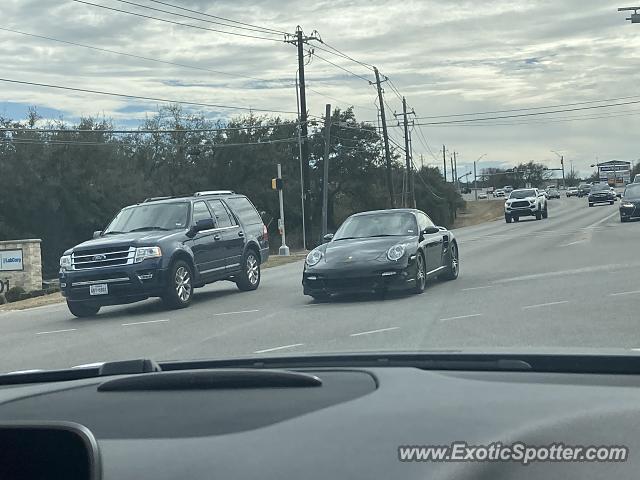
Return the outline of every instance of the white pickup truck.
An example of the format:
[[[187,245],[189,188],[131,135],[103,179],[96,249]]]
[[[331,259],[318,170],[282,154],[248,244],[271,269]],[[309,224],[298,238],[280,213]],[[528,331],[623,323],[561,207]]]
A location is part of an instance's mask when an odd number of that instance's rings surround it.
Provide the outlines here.
[[[527,189],[518,189],[511,192],[505,203],[505,222],[510,224],[512,220],[516,222],[523,216],[535,216],[537,220],[548,217],[548,208],[546,195],[536,188],[531,188]]]

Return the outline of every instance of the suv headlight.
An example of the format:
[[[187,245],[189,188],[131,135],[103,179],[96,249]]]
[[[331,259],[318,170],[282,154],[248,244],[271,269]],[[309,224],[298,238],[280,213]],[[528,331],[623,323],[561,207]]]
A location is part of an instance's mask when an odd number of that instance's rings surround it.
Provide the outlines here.
[[[71,255],[65,255],[60,258],[60,259],[59,263],[62,270],[71,270],[72,266],[72,259]]]
[[[160,247],[156,246],[152,247],[140,247],[136,248],[134,263],[139,263],[146,259],[162,257],[162,253]]]
[[[387,258],[392,261],[396,261],[400,259],[404,255],[406,250],[404,245],[400,244],[398,244],[389,248],[387,252]]]
[[[621,206],[627,208],[633,208],[634,206],[634,204],[626,202],[621,205]]]
[[[323,255],[322,251],[315,249],[308,254],[306,258],[306,262],[308,266],[314,266],[319,263],[323,256]]]

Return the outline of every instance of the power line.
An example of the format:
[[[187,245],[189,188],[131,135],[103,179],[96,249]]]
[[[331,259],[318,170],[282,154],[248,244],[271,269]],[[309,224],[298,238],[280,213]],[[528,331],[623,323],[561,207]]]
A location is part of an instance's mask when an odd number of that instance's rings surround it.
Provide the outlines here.
[[[63,128],[38,128],[16,127],[0,127],[0,132],[24,132],[47,133],[91,133],[114,134],[149,134],[180,133],[198,133],[215,132],[236,131],[265,128],[269,128],[291,126],[296,126],[299,122],[293,122],[289,123],[263,124],[257,124],[234,127],[206,128],[188,129],[150,129],[128,130],[85,129]]]
[[[200,15],[225,21],[227,22],[249,27],[260,29],[265,31],[269,31],[280,34],[286,34],[287,32],[282,31],[270,28],[271,27],[263,27],[230,19],[227,18],[193,10],[183,7],[170,4],[169,3],[157,0],[148,0],[154,3],[161,4],[176,9],[193,13],[196,13]]]
[[[319,40],[322,44],[330,48],[327,49],[322,47],[318,45],[314,45],[314,47],[320,50],[354,62],[372,71],[373,66],[364,62],[359,61],[350,56],[331,46],[322,40]]]
[[[291,114],[296,114],[298,112],[277,110],[264,109],[249,107],[232,106],[206,103],[183,101],[174,100],[152,97],[139,96],[110,92],[87,89],[48,84],[33,82],[29,82],[10,79],[0,78],[1,82],[43,87],[48,88],[58,89],[109,96],[160,102],[206,107],[241,110]]]
[[[352,71],[333,62],[319,55],[313,51],[309,51],[313,56],[339,69],[344,71],[349,74],[363,80],[368,83],[372,82],[368,79],[360,75],[355,73]]]
[[[437,162],[441,161],[435,155],[432,150],[421,128],[420,129],[419,125],[417,129],[415,129],[418,133],[418,139],[420,142],[427,150],[431,156],[436,162]]]
[[[144,5],[128,0],[115,0],[122,3],[149,10],[163,13],[176,16],[178,17],[185,18],[207,23],[219,25],[231,28],[241,29],[249,31],[253,31],[265,34],[280,35],[280,32],[274,32],[266,31],[260,28],[246,27],[231,25],[217,21],[207,20],[200,18],[188,15],[181,14],[149,6]],[[182,8],[180,7],[174,7],[172,8]]]
[[[28,139],[0,139],[0,143],[4,143],[42,145],[61,145],[84,146],[106,146],[127,147],[131,144],[124,144],[120,142],[98,142],[84,141],[62,140]],[[222,148],[243,146],[252,145],[262,145],[286,143],[294,143],[298,141],[297,136],[292,138],[280,139],[258,142],[252,142],[225,144],[226,143],[188,144],[171,144],[172,146],[185,147],[196,147],[198,146],[216,148]]]
[[[421,125],[425,126],[434,125],[455,124],[477,122],[489,120],[495,120],[513,118],[517,118],[535,116],[576,111],[592,110],[593,109],[606,108],[640,103],[640,99],[635,101],[623,102],[613,104],[599,105],[566,109],[561,109],[543,112],[532,112],[520,114],[489,117],[455,120],[451,120],[436,122],[417,123],[416,125]]]
[[[479,115],[525,111],[536,110],[543,110],[553,108],[558,108],[575,106],[580,105],[587,105],[597,103],[611,102],[630,99],[633,98],[640,98],[640,95],[633,95],[629,96],[606,99],[577,102],[536,107],[527,107],[512,109],[488,111],[481,112],[465,113],[451,114],[447,115],[427,116],[417,117],[417,119],[431,119]]]
[[[4,31],[61,43],[108,53],[164,64],[203,71],[219,74],[232,77],[236,77],[265,82],[272,82],[275,81],[241,74],[237,74],[186,64],[162,60],[134,54],[103,48],[75,42],[68,41],[51,37],[0,27],[0,31]],[[294,84],[289,84],[285,86],[291,86]]]
[[[452,125],[431,125],[431,127],[475,127],[498,126],[510,126],[533,125],[545,125],[551,123],[559,123],[577,121],[581,121],[622,117],[629,116],[635,116],[638,114],[629,112],[625,113],[610,112],[602,115],[590,115],[567,117],[562,117],[547,119],[535,119],[510,122],[489,122],[471,123]]]
[[[279,42],[280,43],[284,41],[272,38],[240,33],[236,32],[232,32],[195,25],[175,21],[152,16],[120,9],[97,4],[82,0],[72,0],[72,1],[108,10],[149,19],[155,20],[180,26],[203,30],[237,36],[256,39]]]

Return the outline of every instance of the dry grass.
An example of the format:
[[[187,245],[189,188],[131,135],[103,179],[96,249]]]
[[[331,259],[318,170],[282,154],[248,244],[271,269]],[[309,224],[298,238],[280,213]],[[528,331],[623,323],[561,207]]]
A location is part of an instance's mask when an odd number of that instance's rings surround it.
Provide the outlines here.
[[[64,302],[64,298],[59,292],[51,294],[32,298],[10,303],[6,304],[0,306],[0,311],[20,310],[37,307],[59,303]]]
[[[466,210],[458,213],[458,216],[455,221],[453,228],[457,228],[469,226],[495,220],[501,218],[504,214],[504,199],[489,200],[467,201],[466,204]]]

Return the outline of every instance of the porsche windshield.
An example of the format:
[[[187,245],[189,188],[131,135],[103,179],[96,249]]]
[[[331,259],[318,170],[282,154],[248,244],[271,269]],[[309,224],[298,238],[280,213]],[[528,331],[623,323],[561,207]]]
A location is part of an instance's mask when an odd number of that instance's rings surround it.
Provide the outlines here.
[[[417,235],[417,223],[414,215],[410,213],[384,213],[382,214],[373,214],[352,216],[339,228],[334,237],[335,241],[346,239],[374,237]]]

